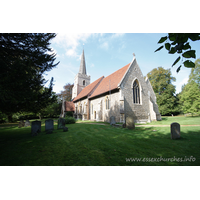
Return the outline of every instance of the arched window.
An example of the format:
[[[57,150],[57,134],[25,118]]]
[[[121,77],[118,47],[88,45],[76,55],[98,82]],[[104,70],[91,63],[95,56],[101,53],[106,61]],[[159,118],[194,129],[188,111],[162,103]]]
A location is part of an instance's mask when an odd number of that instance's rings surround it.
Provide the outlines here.
[[[110,103],[108,95],[106,98],[106,110],[109,109],[110,109]]]
[[[85,80],[83,80],[83,85],[85,85]]]
[[[139,84],[137,80],[135,80],[133,84],[133,103],[138,104],[140,104],[140,91]]]

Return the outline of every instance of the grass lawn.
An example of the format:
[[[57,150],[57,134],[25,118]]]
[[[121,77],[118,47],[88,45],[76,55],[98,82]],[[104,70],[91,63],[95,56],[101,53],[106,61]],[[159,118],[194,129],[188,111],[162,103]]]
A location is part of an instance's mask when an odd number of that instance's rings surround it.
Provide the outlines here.
[[[13,127],[0,127],[0,165],[3,166],[132,166],[136,165],[143,166],[143,165],[150,166],[169,166],[167,165],[176,166],[200,166],[200,127],[181,127],[181,134],[182,138],[179,140],[171,140],[169,127],[138,127],[134,130],[132,130],[117,128],[107,125],[102,125],[77,123],[75,124],[65,125],[69,128],[69,132],[63,132],[63,130],[57,130],[57,125],[55,125],[55,131],[51,134],[46,134],[44,124],[42,126],[42,131],[38,136],[32,137],[30,133],[32,128],[28,127],[23,128]],[[182,162],[174,161],[147,162],[147,158],[160,158],[165,159],[169,158],[184,159],[188,159],[192,156],[197,160],[193,161]],[[146,161],[133,161],[132,158],[144,159]]]
[[[162,116],[162,121],[157,121],[149,123],[147,124],[152,125],[169,125],[174,122],[176,122],[180,124],[181,125],[200,125],[200,116],[193,116],[195,117],[187,116],[189,117],[181,116],[176,116],[172,117],[166,116]]]

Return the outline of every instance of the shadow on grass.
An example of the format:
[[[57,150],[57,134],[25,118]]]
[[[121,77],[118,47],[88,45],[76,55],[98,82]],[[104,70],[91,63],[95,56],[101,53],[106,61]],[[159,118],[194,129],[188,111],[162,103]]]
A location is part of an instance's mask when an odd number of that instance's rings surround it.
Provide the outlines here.
[[[64,133],[62,129],[58,130],[55,124],[53,134],[46,134],[44,125],[42,128],[42,132],[37,135],[39,136],[32,137],[30,133],[31,129],[30,127],[0,130],[0,165],[6,165],[11,166],[15,165],[42,166],[103,166],[155,166],[153,165],[164,166],[172,165],[176,166],[187,165],[200,165],[199,146],[199,142],[200,136],[198,127],[185,127],[181,129],[181,140],[171,140],[170,133],[170,129],[167,127],[137,127],[133,130],[111,127],[113,126],[105,126],[89,124],[73,124],[69,125],[66,125],[69,129],[69,131]],[[193,156],[196,158],[196,162],[171,162],[167,161],[157,162],[144,162],[140,161],[134,162],[125,160],[128,158],[168,158],[183,158],[185,157]]]

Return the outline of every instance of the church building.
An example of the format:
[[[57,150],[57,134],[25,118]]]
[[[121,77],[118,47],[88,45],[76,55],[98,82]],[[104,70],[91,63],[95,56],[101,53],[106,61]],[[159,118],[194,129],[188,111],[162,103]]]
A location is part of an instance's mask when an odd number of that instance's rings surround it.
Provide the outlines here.
[[[132,120],[136,123],[142,123],[149,122],[157,120],[161,120],[161,116],[159,112],[158,106],[156,102],[156,97],[152,87],[148,78],[144,79],[144,78],[136,60],[134,53],[133,56],[133,60],[128,64],[114,72],[106,77],[103,76],[91,83],[90,82],[90,76],[87,75],[86,68],[84,50],[83,50],[81,58],[81,62],[79,71],[74,80],[74,86],[72,90],[72,102],[69,104],[73,104],[74,112],[74,117],[78,119],[86,120],[90,120],[103,121],[110,122],[110,117],[115,116],[116,122],[124,122]],[[64,103],[67,105],[67,102]]]

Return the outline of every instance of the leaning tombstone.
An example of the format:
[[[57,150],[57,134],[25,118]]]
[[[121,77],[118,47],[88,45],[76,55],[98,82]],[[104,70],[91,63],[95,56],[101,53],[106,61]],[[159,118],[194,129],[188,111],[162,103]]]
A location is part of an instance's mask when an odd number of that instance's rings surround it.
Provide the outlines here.
[[[24,126],[26,127],[30,126],[30,121],[27,119]]]
[[[49,120],[45,120],[45,131],[52,130],[54,130],[54,121],[51,119],[47,119]]]
[[[38,135],[39,132],[40,134],[41,130],[41,121],[33,121],[31,125],[31,135],[34,136]]]
[[[59,118],[58,120],[58,124],[57,129],[63,129],[65,126],[65,119],[63,118]]]
[[[171,139],[180,139],[180,124],[175,122],[171,124]]]
[[[110,118],[110,125],[115,125],[116,123],[115,118],[116,117],[112,116]]]
[[[127,116],[126,119],[126,127],[129,129],[135,129],[135,127],[134,118],[131,116]]]

